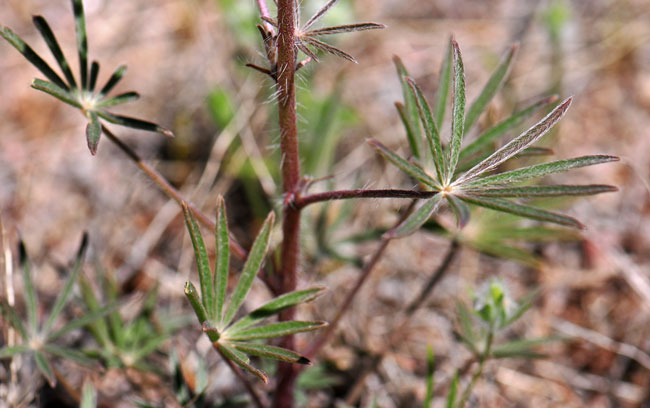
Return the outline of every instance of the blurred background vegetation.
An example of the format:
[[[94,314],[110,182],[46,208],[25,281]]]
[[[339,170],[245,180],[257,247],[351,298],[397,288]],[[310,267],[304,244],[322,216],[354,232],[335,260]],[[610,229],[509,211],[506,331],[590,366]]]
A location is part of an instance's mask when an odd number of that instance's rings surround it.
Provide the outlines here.
[[[339,44],[359,60],[359,66],[327,56],[299,71],[300,134],[304,173],[318,179],[311,191],[329,188],[380,187],[414,187],[364,143],[368,136],[405,153],[404,130],[392,103],[403,98],[391,56],[398,55],[432,101],[449,34],[453,34],[463,50],[469,101],[475,97],[509,45],[518,41],[520,48],[509,80],[480,121],[482,130],[509,115],[518,103],[554,93],[576,97],[567,117],[542,142],[561,158],[600,153],[620,155],[624,162],[555,176],[566,183],[606,183],[620,186],[620,193],[547,204],[579,218],[588,228],[580,233],[563,229],[544,230],[506,215],[479,212],[465,229],[457,233],[451,215],[443,213],[423,231],[394,243],[315,366],[300,377],[300,402],[320,407],[348,397],[358,376],[384,348],[398,309],[402,310],[442,260],[453,236],[460,244],[460,254],[427,303],[416,312],[402,342],[391,348],[361,386],[361,406],[402,407],[426,396],[427,345],[436,353],[436,396],[443,398],[453,373],[472,357],[457,336],[457,302],[470,303],[470,288],[479,288],[491,277],[499,276],[515,299],[537,288],[540,294],[524,320],[516,324],[506,336],[536,337],[565,336],[568,340],[543,347],[549,360],[502,360],[486,367],[486,380],[476,384],[475,406],[644,406],[650,403],[650,207],[648,192],[650,168],[650,6],[649,0],[438,0],[342,0],[327,16],[326,25],[363,21],[387,23],[389,29],[338,37]],[[88,230],[91,262],[86,262],[83,293],[76,293],[78,309],[118,298],[126,306],[97,323],[92,335],[75,340],[80,348],[92,349],[103,342],[114,345],[100,356],[108,368],[101,374],[65,361],[57,363],[72,388],[80,390],[84,377],[91,376],[102,400],[128,405],[136,401],[154,405],[236,403],[241,387],[198,332],[182,325],[189,308],[181,290],[194,269],[192,252],[179,207],[166,198],[104,139],[95,158],[89,155],[84,140],[85,121],[70,108],[29,88],[36,71],[7,43],[0,44],[0,210],[11,248],[15,251],[20,233],[38,270],[34,285],[50,305],[66,277],[59,269],[73,259],[80,236]],[[279,139],[271,80],[243,66],[248,62],[263,64],[254,0],[86,0],[90,55],[108,66],[130,65],[119,91],[139,90],[143,98],[129,107],[128,114],[150,119],[175,131],[175,139],[124,129],[113,129],[207,212],[213,215],[218,192],[226,196],[232,232],[248,247],[268,212],[280,206]],[[407,201],[372,200],[315,205],[306,212],[300,287],[319,282],[331,290],[299,313],[328,321],[358,273],[358,268]],[[50,56],[30,22],[32,13],[46,16],[70,60],[74,61],[74,29],[68,0],[4,0],[0,19],[43,54]],[[66,404],[64,384],[55,389],[26,389],[53,403]],[[249,306],[259,305],[270,296],[258,281]],[[304,15],[311,15],[324,1],[304,0]],[[0,384],[8,380],[8,365],[0,366]],[[297,348],[306,346],[309,334],[297,336]],[[6,342],[7,324],[2,320],[0,339]],[[15,278],[16,292],[21,300],[21,283]],[[7,279],[2,279],[2,297],[7,293]]]

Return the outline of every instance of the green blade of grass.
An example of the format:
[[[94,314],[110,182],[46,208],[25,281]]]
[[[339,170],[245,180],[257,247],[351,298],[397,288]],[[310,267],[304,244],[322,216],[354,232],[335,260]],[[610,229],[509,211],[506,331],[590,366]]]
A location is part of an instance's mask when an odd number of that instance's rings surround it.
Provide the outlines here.
[[[550,162],[526,167],[498,174],[480,178],[471,181],[466,185],[472,187],[476,186],[510,184],[527,180],[533,178],[537,178],[556,173],[570,170],[576,168],[585,167],[603,163],[619,161],[619,157],[607,155],[590,155],[569,159]]]
[[[90,72],[89,83],[88,88],[91,93],[94,93],[94,91],[96,87],[98,76],[100,68],[100,64],[96,61],[93,61],[91,65]]]
[[[5,299],[0,299],[0,312],[2,312],[2,315],[6,317],[13,328],[14,327],[19,332],[23,340],[27,341],[29,338],[28,332],[25,326],[13,307],[8,304]]]
[[[82,399],[80,408],[97,408],[97,394],[95,389],[91,381],[87,380],[83,384]]]
[[[185,203],[181,203],[188,231],[190,235],[193,247],[199,276],[201,292],[201,303],[208,314],[208,318],[211,320],[217,318],[211,314],[215,309],[215,299],[213,279],[212,273],[210,269],[210,264],[203,238],[198,225],[193,215]]]
[[[64,55],[55,36],[46,20],[41,16],[33,16],[32,21],[42,36],[57,62],[68,82],[70,88],[76,88],[77,86],[75,79],[69,64]]]
[[[450,206],[456,215],[458,228],[462,229],[466,226],[469,221],[471,212],[468,206],[454,195],[447,195],[447,200]]]
[[[264,344],[252,343],[233,342],[229,344],[236,349],[247,354],[265,358],[269,358],[285,362],[305,365],[309,365],[311,364],[310,360],[293,351],[284,348],[272,346]]]
[[[467,342],[468,347],[475,353],[478,353],[475,345],[474,344],[477,339],[477,335],[474,329],[474,323],[472,319],[472,314],[468,308],[462,303],[458,301],[457,306],[457,314],[460,325],[461,333],[464,338]]]
[[[216,308],[214,312],[215,319],[220,323],[222,320],[228,282],[230,254],[227,215],[224,197],[219,195],[217,199],[216,227],[215,232],[215,244],[216,248],[215,261],[215,276],[214,281],[215,303]]]
[[[457,42],[452,40],[453,56],[453,95],[452,114],[451,137],[449,148],[449,153],[447,161],[446,184],[450,182],[452,178],[458,162],[465,128],[465,106],[466,102],[465,87],[465,76],[461,52]]]
[[[243,268],[241,275],[229,301],[228,305],[224,314],[222,323],[225,327],[230,323],[239,309],[252,285],[253,281],[259,270],[265,257],[270,240],[270,234],[273,226],[274,218],[274,214],[272,211],[267,217],[262,227],[253,244]]]
[[[486,84],[477,98],[471,105],[465,118],[465,132],[469,131],[484,110],[503,84],[509,72],[512,65],[512,61],[518,48],[517,44],[510,47],[510,48],[488,80]]]
[[[85,90],[88,86],[88,48],[86,28],[85,18],[82,0],[72,0],[73,11],[74,13],[75,28],[80,69],[80,76],[81,88]]]
[[[576,196],[593,195],[608,192],[613,192],[618,191],[618,188],[608,185],[551,185],[549,186],[527,186],[504,188],[496,188],[472,189],[463,190],[467,195],[486,197],[544,197],[567,196]]]
[[[50,363],[42,352],[38,350],[33,350],[34,358],[36,364],[38,368],[47,380],[52,389],[56,383],[56,379],[52,367]]]
[[[532,144],[552,128],[565,114],[572,102],[572,98],[569,97],[539,122],[516,138],[512,140],[464,174],[457,180],[456,184],[462,184],[481,175],[482,174],[491,170]]]
[[[76,319],[71,321],[67,325],[60,329],[54,332],[50,333],[47,337],[47,341],[53,341],[67,333],[73,330],[75,330],[90,324],[105,316],[117,307],[120,304],[117,302],[111,302],[110,304],[106,305],[95,311],[83,315]]]
[[[537,298],[539,294],[539,290],[534,290],[529,293],[522,299],[517,302],[518,304],[514,311],[511,312],[506,320],[504,320],[501,326],[503,328],[508,326],[516,321],[528,310],[533,306],[533,303]]]
[[[453,53],[452,48],[452,38],[450,38],[448,42],[448,46],[440,69],[438,85],[436,93],[435,116],[435,123],[441,125],[444,120],[451,77],[452,57]]]
[[[11,358],[16,355],[26,353],[30,351],[31,351],[30,347],[26,345],[15,345],[17,346],[12,346],[8,347],[0,348],[0,359],[4,359]]]
[[[138,361],[144,358],[160,348],[161,345],[167,341],[171,337],[167,334],[163,333],[149,338],[143,344],[138,347],[137,351],[134,352],[134,360]],[[145,330],[150,330],[149,328]]]
[[[373,147],[385,158],[407,174],[415,179],[432,188],[437,189],[441,188],[438,182],[423,171],[420,167],[405,160],[391,151],[381,143],[375,140],[369,140],[368,143]]]
[[[268,378],[264,372],[256,368],[249,364],[249,358],[242,352],[225,343],[216,343],[215,346],[222,355],[225,358],[233,362],[243,369],[253,374],[265,383],[268,383]]]
[[[46,81],[39,79],[34,79],[32,82],[31,87],[35,89],[46,93],[68,104],[77,108],[81,109],[82,107],[75,96],[65,89],[58,86],[54,83]]]
[[[472,197],[464,196],[460,198],[468,203],[515,215],[540,221],[550,222],[580,229],[585,228],[579,221],[574,218],[525,205],[514,203],[509,201],[496,198],[480,197]]]
[[[43,351],[56,356],[65,360],[69,360],[82,365],[91,366],[97,366],[96,361],[90,358],[83,353],[78,351],[66,348],[51,344],[47,344],[43,346]]]
[[[252,326],[286,309],[302,303],[310,301],[319,296],[325,288],[323,287],[316,287],[304,290],[295,291],[279,296],[253,311],[244,317],[240,319],[231,325],[228,330],[233,332],[237,332]]]
[[[497,345],[492,350],[490,355],[494,358],[518,358],[535,359],[548,357],[546,355],[532,350],[533,347],[559,341],[562,339],[555,337],[549,337],[545,338],[523,339],[515,340]]]
[[[22,271],[22,275],[24,290],[23,288],[25,299],[28,319],[29,333],[36,334],[38,330],[38,308],[37,303],[38,303],[36,290],[34,286],[31,274],[31,263],[28,257],[25,246],[23,241],[21,240],[19,244],[19,258]]]
[[[516,112],[506,119],[498,123],[483,133],[475,140],[461,150],[460,159],[464,159],[480,151],[509,130],[521,124],[524,120],[540,110],[541,109],[555,102],[559,98],[555,95],[548,97],[546,97],[533,103],[529,106],[517,112]]]
[[[127,69],[127,65],[120,65],[114,72],[104,86],[100,91],[100,95],[107,95],[117,84],[121,80],[125,73]]]
[[[42,329],[42,333],[49,331],[55,321],[60,314],[67,302],[73,286],[77,280],[83,264],[88,241],[88,236],[84,234],[71,272],[62,289],[58,294],[49,316]]]
[[[438,129],[434,120],[429,105],[417,84],[410,78],[406,78],[415,96],[420,117],[425,133],[436,170],[438,178],[442,183],[445,180],[446,170],[444,163],[443,150]]]
[[[88,113],[90,120],[86,128],[86,132],[87,144],[90,151],[92,155],[96,155],[98,145],[101,135],[101,124],[98,116],[95,111],[89,111]]]
[[[395,228],[385,233],[384,235],[389,238],[400,238],[411,234],[421,227],[438,209],[442,201],[442,194],[436,194],[433,198],[426,200],[421,204],[401,223]]]
[[[398,103],[395,104],[401,119],[406,129],[407,134],[407,138],[413,154],[417,159],[422,159],[421,151],[420,128],[418,114],[417,104],[414,93],[411,91],[410,86],[407,81],[409,74],[400,58],[394,55],[393,60],[396,67],[402,89],[404,104]]]
[[[208,316],[195,287],[192,283],[188,281],[185,285],[184,292],[194,311],[200,323],[202,324],[208,320]]]
[[[449,393],[446,400],[446,408],[454,408],[456,401],[457,394],[458,390],[459,377],[458,372],[456,372],[450,386]]]
[[[98,108],[106,108],[118,105],[135,101],[139,99],[140,95],[136,92],[127,92],[118,95],[114,97],[106,99],[100,102],[95,106]]]
[[[9,28],[3,25],[0,29],[0,35],[22,54],[30,63],[40,71],[52,82],[62,89],[69,90],[68,85],[63,80],[36,52]]]
[[[327,323],[322,321],[282,321],[284,322],[273,323],[263,326],[240,330],[235,332],[228,331],[223,335],[227,337],[228,341],[245,341],[278,337],[316,330],[323,327],[327,326]]]
[[[100,110],[96,112],[99,116],[111,123],[127,127],[159,133],[169,137],[173,137],[173,133],[169,130],[158,125],[154,123],[130,117],[119,115],[112,114],[106,111]]]
[[[429,344],[427,347],[427,364],[426,387],[426,392],[423,404],[423,408],[431,408],[433,402],[434,386],[435,360],[433,349]]]

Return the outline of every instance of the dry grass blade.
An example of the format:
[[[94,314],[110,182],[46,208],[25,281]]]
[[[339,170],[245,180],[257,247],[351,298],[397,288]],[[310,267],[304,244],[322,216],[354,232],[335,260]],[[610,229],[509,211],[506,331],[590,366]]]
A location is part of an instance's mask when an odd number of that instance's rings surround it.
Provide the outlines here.
[[[369,30],[386,28],[385,24],[373,23],[356,23],[358,24],[353,24],[336,26],[328,27],[309,31],[303,34],[305,36],[310,36],[327,35],[360,31],[364,31]]]

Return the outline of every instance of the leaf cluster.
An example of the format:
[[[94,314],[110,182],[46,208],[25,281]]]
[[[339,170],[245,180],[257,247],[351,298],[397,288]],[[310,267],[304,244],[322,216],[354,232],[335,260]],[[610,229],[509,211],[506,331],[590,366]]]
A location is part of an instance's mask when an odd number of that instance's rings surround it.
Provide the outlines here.
[[[121,315],[119,310],[113,309],[105,316],[89,324],[88,328],[99,347],[85,352],[89,356],[103,360],[108,367],[135,368],[145,371],[154,371],[158,370],[147,362],[147,358],[159,349],[171,336],[175,330],[186,324],[187,319],[163,319],[163,324],[159,327],[152,322],[159,317],[155,316],[157,299],[157,291],[154,289],[147,294],[142,306],[134,318],[127,321]],[[100,294],[96,294],[90,281],[84,274],[79,277],[79,285],[83,302],[88,312],[92,313],[102,308],[102,302],[110,304],[119,302],[119,287],[111,275],[97,266],[96,272],[99,282]]]
[[[341,58],[354,63],[359,63],[352,55],[337,47],[318,39],[323,36],[385,28],[386,26],[382,24],[370,22],[339,25],[320,28],[312,28],[316,23],[323,18],[332,7],[336,4],[339,0],[330,0],[303,24],[301,22],[301,8],[298,0],[295,0],[295,19],[294,24],[296,28],[294,38],[296,51],[300,51],[309,58],[296,64],[296,71],[312,60],[319,63],[319,58],[316,51],[321,51]],[[278,70],[277,63],[277,42],[280,34],[269,28],[258,25],[258,29],[263,40],[267,59],[270,64],[270,69],[259,67],[253,64],[247,64],[248,66],[258,70],[270,76],[277,81]],[[276,29],[280,28],[277,20],[266,16],[261,16],[263,21]]]
[[[74,284],[81,271],[87,246],[87,236],[84,236],[70,273],[58,295],[47,318],[39,319],[38,311],[42,309],[39,305],[37,293],[32,277],[32,268],[23,243],[20,244],[20,249],[22,276],[27,313],[26,320],[21,319],[15,308],[9,305],[5,299],[0,299],[0,308],[3,316],[20,335],[23,343],[17,345],[0,348],[0,359],[10,358],[19,354],[27,354],[32,356],[39,370],[53,387],[56,382],[54,371],[50,361],[51,357],[57,357],[86,365],[92,365],[94,361],[83,353],[71,348],[59,345],[55,342],[68,333],[81,328],[95,321],[108,313],[114,308],[116,304],[111,304],[98,308],[71,321],[58,328],[55,324],[69,301]]]
[[[284,348],[259,343],[255,341],[311,331],[324,327],[327,323],[320,321],[285,321],[263,324],[266,320],[282,311],[313,299],[323,291],[323,287],[318,287],[290,292],[277,297],[239,319],[235,319],[261,267],[270,242],[270,237],[274,219],[274,214],[270,212],[252,246],[238,281],[228,300],[226,298],[230,260],[229,245],[229,236],[224,198],[218,196],[215,237],[216,246],[215,265],[211,268],[205,244],[197,223],[187,206],[183,206],[186,223],[194,248],[200,283],[200,294],[191,282],[185,284],[185,293],[203,329],[217,350],[222,356],[267,382],[267,377],[265,373],[251,365],[249,355],[274,359],[290,363],[309,364],[309,360],[295,352]]]
[[[465,77],[462,56],[458,45],[452,38],[442,65],[435,108],[431,109],[422,92],[399,59],[395,60],[404,95],[405,102],[395,104],[404,125],[414,160],[406,160],[375,140],[369,142],[381,155],[428,190],[438,192],[430,199],[424,200],[404,222],[389,234],[394,237],[405,236],[420,228],[439,208],[444,200],[456,215],[458,223],[461,228],[469,221],[470,211],[468,203],[523,217],[582,229],[582,224],[573,218],[519,202],[515,200],[546,197],[590,195],[618,190],[610,185],[517,185],[543,176],[568,170],[618,160],[615,156],[595,155],[555,161],[494,173],[506,161],[522,155],[549,153],[544,149],[532,146],[564,116],[573,99],[568,97],[537,123],[495,151],[485,151],[495,139],[520,123],[535,112],[555,101],[554,97],[544,98],[481,133],[473,142],[463,147],[464,138],[506,79],[516,50],[514,45],[499,64],[478,96],[466,110]],[[448,143],[443,145],[439,129],[444,118],[448,91],[452,93],[451,131]],[[433,170],[429,173],[426,169],[428,163],[432,163]]]
[[[93,60],[89,68],[88,59],[88,46],[85,15],[82,0],[71,0],[74,14],[79,64],[79,79],[75,78],[70,65],[65,57],[57,40],[46,19],[38,15],[33,17],[33,22],[53,55],[63,74],[64,79],[50,67],[48,63],[21,38],[6,26],[0,27],[0,35],[14,47],[49,80],[34,79],[31,85],[34,89],[44,92],[80,110],[89,121],[86,130],[87,144],[92,155],[96,153],[102,130],[101,119],[111,123],[132,128],[156,132],[169,136],[174,136],[171,131],[148,121],[111,113],[106,109],[137,100],[140,94],[131,91],[112,96],[108,95],[124,76],[127,67],[123,65],[116,69],[102,88],[96,89],[100,66],[99,62]]]

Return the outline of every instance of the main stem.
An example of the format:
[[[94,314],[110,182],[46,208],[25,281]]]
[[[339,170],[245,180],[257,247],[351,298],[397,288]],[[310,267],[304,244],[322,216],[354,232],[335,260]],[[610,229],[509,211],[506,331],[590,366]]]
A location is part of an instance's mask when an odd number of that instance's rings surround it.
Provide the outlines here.
[[[296,112],[295,80],[295,66],[296,62],[295,47],[295,0],[278,0],[278,24],[279,28],[278,47],[278,75],[277,82],[279,94],[279,121],[281,136],[283,191],[285,196],[283,212],[283,239],[281,247],[281,268],[279,276],[279,287],[281,294],[295,290],[299,257],[300,209],[292,204],[300,193],[300,163],[298,143]],[[287,363],[279,363],[277,375],[278,382],[276,388],[273,406],[277,408],[289,408],[294,406],[293,395],[294,387],[297,374],[292,365]],[[294,350],[294,341],[293,336],[287,336],[283,341],[283,347]],[[280,314],[280,320],[292,320],[295,310],[289,309]]]

